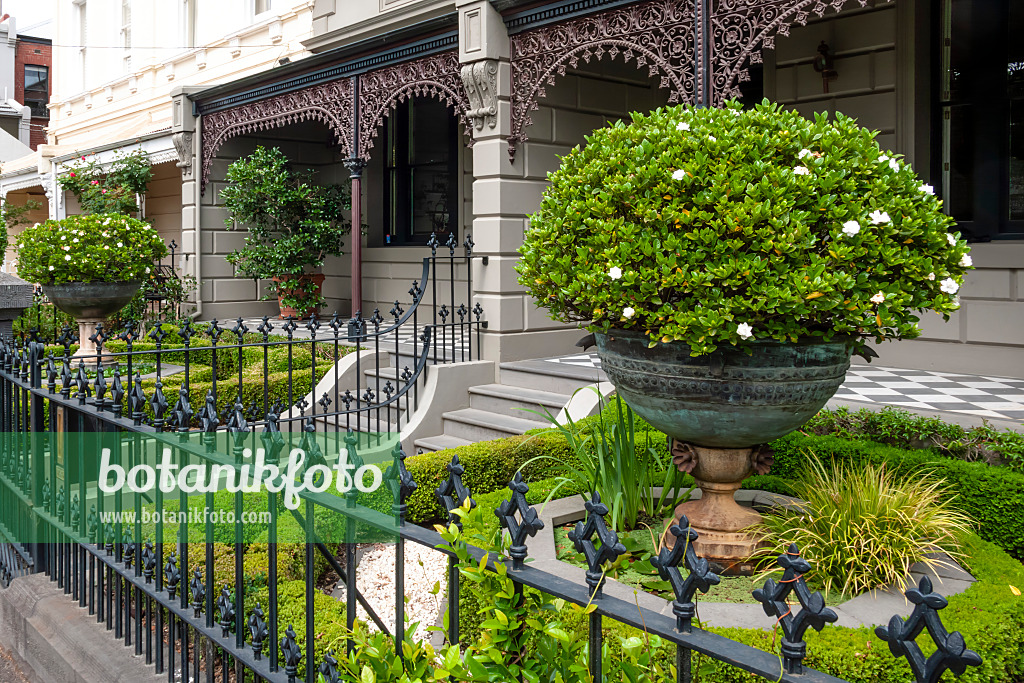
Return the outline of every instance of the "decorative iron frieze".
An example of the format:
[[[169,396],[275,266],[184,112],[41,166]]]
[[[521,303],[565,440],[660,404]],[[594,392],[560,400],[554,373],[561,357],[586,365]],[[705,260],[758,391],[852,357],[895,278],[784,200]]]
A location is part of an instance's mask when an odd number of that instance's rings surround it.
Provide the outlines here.
[[[382,123],[397,105],[414,96],[429,96],[441,100],[450,108],[456,111],[467,136],[471,135],[470,126],[466,114],[470,108],[470,103],[462,81],[461,70],[457,52],[453,50],[435,54],[376,70],[360,76],[359,89],[359,157],[366,160]]]
[[[712,0],[710,15],[710,101],[713,106],[721,106],[727,99],[741,96],[739,84],[750,80],[748,65],[761,63],[761,49],[773,50],[775,35],[789,36],[790,27],[796,24],[805,25],[813,14],[821,18],[830,5],[837,13],[854,1],[865,7],[868,0]]]
[[[622,8],[609,10],[516,34],[511,37],[511,133],[509,137],[509,155],[514,158],[517,147],[528,139],[524,130],[531,124],[530,113],[539,108],[538,99],[546,96],[546,87],[554,85],[558,76],[564,76],[568,68],[576,68],[581,61],[601,60],[606,56],[613,60],[619,57],[647,73],[651,77],[659,77],[658,87],[669,90],[669,103],[691,101],[694,88],[694,13],[692,0],[653,0]]]
[[[319,121],[328,126],[337,138],[343,155],[351,155],[354,124],[354,108],[353,83],[351,77],[335,80],[202,116],[202,164],[201,183],[204,190],[208,181],[214,156],[220,147],[230,138],[309,120]]]

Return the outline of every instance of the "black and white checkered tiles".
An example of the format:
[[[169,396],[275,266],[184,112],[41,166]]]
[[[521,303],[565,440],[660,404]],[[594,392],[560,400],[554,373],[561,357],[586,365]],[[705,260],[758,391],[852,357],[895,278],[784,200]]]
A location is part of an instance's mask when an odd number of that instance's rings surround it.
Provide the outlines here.
[[[992,419],[1004,419],[1024,423],[1024,380],[860,365],[853,365],[848,372],[846,380],[834,397],[839,400],[884,404],[924,410],[952,412]],[[545,360],[563,365],[599,370],[601,366],[600,360],[596,354],[578,354]]]

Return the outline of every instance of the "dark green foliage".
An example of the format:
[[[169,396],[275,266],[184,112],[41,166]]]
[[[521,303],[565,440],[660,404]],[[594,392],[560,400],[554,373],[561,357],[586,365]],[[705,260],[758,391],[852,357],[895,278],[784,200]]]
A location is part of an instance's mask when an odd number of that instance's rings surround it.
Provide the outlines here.
[[[1004,464],[1024,473],[1024,434],[1017,431],[996,429],[987,424],[977,427],[965,428],[959,425],[943,422],[940,418],[922,416],[894,407],[887,407],[879,411],[864,409],[852,412],[846,406],[833,410],[823,410],[801,429],[807,433],[867,439],[903,448],[932,448],[944,455],[970,461],[981,460],[996,464]]]
[[[540,456],[548,456],[564,462],[567,455],[571,455],[571,450],[563,437],[554,433],[517,437],[473,444],[452,449],[414,456],[407,459],[406,465],[419,487],[409,499],[407,518],[410,522],[419,523],[442,518],[445,511],[435,495],[436,488],[448,477],[447,465],[457,454],[466,471],[462,479],[474,496],[506,488],[520,467],[526,480],[553,475],[551,460],[541,460],[528,465],[529,461]]]

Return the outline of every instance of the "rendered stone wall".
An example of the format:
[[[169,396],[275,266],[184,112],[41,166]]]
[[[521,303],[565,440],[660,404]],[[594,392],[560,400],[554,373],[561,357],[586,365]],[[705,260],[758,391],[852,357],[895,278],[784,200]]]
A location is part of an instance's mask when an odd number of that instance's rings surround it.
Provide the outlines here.
[[[588,64],[585,69],[571,70],[546,89],[546,97],[538,101],[539,109],[531,113],[533,124],[525,130],[529,140],[519,148],[513,163],[507,158],[507,121],[499,117],[495,135],[478,135],[474,153],[476,180],[474,186],[475,238],[481,253],[489,254],[489,265],[477,265],[473,283],[487,314],[489,324],[484,343],[484,358],[505,361],[558,355],[575,352],[574,342],[583,335],[574,326],[553,322],[518,283],[514,267],[530,215],[539,208],[541,196],[547,185],[546,174],[558,168],[561,157],[583,142],[585,134],[628,115],[632,111],[647,111],[667,103],[667,91],[659,90],[645,72],[620,62],[605,61]],[[499,93],[508,93],[509,69],[505,63],[499,71]]]
[[[926,101],[898,88],[927,87],[928,61],[910,57],[919,46],[910,45],[915,28],[906,24],[925,20],[898,4],[876,0],[863,10],[846,10],[840,16],[830,15],[793,28],[789,37],[777,36],[775,52],[765,52],[765,95],[808,116],[821,112],[840,112],[856,117],[861,124],[879,131],[879,145],[904,155],[924,178],[939,188],[939,178],[928,178],[928,145],[922,149],[921,134],[928,135],[926,126],[916,132],[909,130],[911,123],[927,117]],[[963,307],[946,322],[932,312],[921,315],[921,338],[875,346],[881,357],[875,364],[911,368],[1024,378],[1024,242],[1004,241],[972,245],[972,256],[976,270],[969,272],[960,293]],[[822,39],[833,49],[838,78],[829,84],[830,94],[823,93],[821,77],[810,64]]]

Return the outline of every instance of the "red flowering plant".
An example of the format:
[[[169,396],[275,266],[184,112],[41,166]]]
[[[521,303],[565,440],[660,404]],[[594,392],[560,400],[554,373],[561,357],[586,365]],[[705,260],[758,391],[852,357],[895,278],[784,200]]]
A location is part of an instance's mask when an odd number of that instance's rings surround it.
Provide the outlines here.
[[[145,193],[148,183],[152,177],[151,165],[146,154],[141,150],[126,154],[120,154],[108,165],[101,164],[93,157],[82,156],[74,164],[69,171],[57,178],[61,188],[70,192],[76,197],[84,214],[116,213],[128,215],[139,211],[137,196]]]

